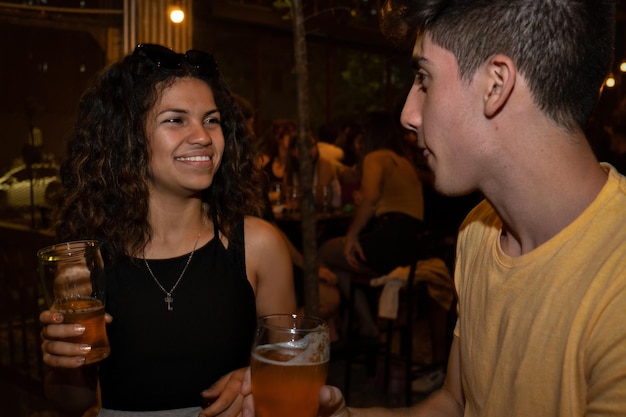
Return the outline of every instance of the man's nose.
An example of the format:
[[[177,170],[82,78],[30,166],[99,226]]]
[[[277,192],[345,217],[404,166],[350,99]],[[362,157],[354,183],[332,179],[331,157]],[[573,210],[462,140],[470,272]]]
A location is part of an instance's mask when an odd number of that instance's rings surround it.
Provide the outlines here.
[[[414,85],[409,92],[402,110],[400,120],[403,127],[412,131],[416,131],[422,125],[421,110],[421,100],[418,90]]]

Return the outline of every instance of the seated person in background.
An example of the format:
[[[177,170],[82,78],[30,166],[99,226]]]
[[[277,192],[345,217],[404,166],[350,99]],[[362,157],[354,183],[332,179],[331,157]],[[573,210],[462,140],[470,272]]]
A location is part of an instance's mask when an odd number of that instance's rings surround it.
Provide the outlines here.
[[[249,134],[252,145],[251,149],[256,156],[255,165],[260,168],[266,165],[269,159],[268,155],[264,152],[262,143],[255,133],[255,113],[250,101],[242,96],[233,93],[233,98],[236,105],[239,109],[245,120],[245,124]]]
[[[348,119],[341,124],[339,136],[336,140],[335,144],[340,147],[341,147],[344,153],[344,158],[342,159],[342,163],[347,166],[353,166],[360,160],[360,156],[354,146],[355,139],[362,133],[362,128],[359,121],[350,119]]]
[[[335,274],[327,267],[320,265],[318,270],[319,286],[319,316],[327,322],[329,326],[331,341],[335,341],[339,338],[336,328],[336,318],[340,304],[340,295],[336,285],[337,279]],[[264,188],[264,196],[265,206],[262,211],[262,217],[274,225],[283,238],[287,246],[292,264],[296,300],[299,313],[303,313],[304,307],[304,292],[303,255],[295,245],[285,231],[278,226],[269,196],[270,191],[269,182],[266,177]]]
[[[340,137],[340,129],[337,124],[330,122],[320,126],[318,130],[318,151],[321,157],[333,163],[339,173],[343,167],[344,151],[337,143]]]
[[[351,275],[356,274],[374,277],[386,274],[396,267],[407,264],[414,258],[417,244],[417,236],[423,228],[424,204],[422,193],[422,185],[415,168],[405,156],[403,146],[405,146],[398,121],[386,112],[371,112],[365,116],[363,124],[363,147],[364,155],[360,190],[356,210],[346,235],[326,241],[321,247],[319,253],[320,262],[329,267],[337,274],[339,289],[345,297],[349,297]],[[357,291],[354,302],[355,313],[359,326],[360,336],[375,338],[378,334],[378,327],[371,314],[371,309],[364,294]]]
[[[334,209],[341,207],[341,185],[337,176],[337,171],[334,165],[326,159],[320,156],[317,145],[318,145],[316,138],[310,134],[308,140],[313,166],[313,188],[314,192],[319,192],[324,187],[330,190],[331,199],[330,204]],[[287,161],[287,166],[284,178],[283,185],[287,193],[289,189],[298,188],[300,183],[300,160],[299,153],[298,136],[294,134],[289,141],[289,157]],[[291,205],[298,205],[299,201],[292,201]]]
[[[363,156],[363,134],[361,126],[356,123],[352,123],[346,130],[343,139],[343,147],[345,156],[343,162],[342,168],[338,174],[339,179],[342,187],[342,205],[354,205],[354,192],[360,188],[361,172]]]
[[[268,184],[277,182],[282,184],[289,156],[289,146],[291,138],[297,134],[298,129],[295,121],[287,119],[274,119],[262,139],[262,152],[264,156],[261,159],[260,168],[264,170],[268,178]]]

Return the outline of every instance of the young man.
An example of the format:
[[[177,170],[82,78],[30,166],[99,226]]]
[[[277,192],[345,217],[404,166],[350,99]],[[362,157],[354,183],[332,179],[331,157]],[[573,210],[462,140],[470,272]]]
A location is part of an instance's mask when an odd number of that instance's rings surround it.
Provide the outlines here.
[[[414,39],[413,60],[416,76],[401,117],[404,126],[416,132],[439,191],[450,196],[479,190],[486,198],[468,216],[459,232],[455,277],[459,300],[459,314],[444,388],[411,409],[348,409],[338,388],[324,387],[320,393],[320,416],[347,417],[421,416],[542,417],[569,416],[626,416],[626,290],[626,179],[609,166],[598,163],[582,131],[592,111],[612,59],[615,2],[604,0],[532,0],[394,1],[383,6],[384,29]]]

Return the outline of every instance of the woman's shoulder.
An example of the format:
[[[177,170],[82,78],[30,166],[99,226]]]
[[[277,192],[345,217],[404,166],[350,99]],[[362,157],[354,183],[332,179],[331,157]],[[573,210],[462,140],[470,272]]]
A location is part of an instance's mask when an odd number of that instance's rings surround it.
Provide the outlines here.
[[[281,237],[278,233],[275,226],[269,222],[259,217],[253,216],[245,216],[244,221],[244,233],[246,242],[257,243],[269,242],[277,237],[280,239]]]
[[[393,151],[389,149],[385,148],[380,148],[382,149],[376,149],[369,152],[365,155],[365,158],[369,157],[372,158],[387,158],[395,156],[397,156],[397,154]]]
[[[274,227],[269,222],[260,217],[250,215],[246,215],[244,218],[244,231],[252,230],[250,231],[261,230],[264,228],[269,228]]]
[[[337,165],[332,161],[326,158],[320,156],[318,160],[318,162],[320,169],[321,170],[328,174],[332,175],[336,174],[337,170]]]
[[[257,264],[260,262],[264,262],[276,256],[289,256],[285,243],[276,226],[269,222],[258,217],[249,216],[244,217],[244,227],[246,258],[252,261],[253,264]]]
[[[333,170],[335,166],[335,163],[331,160],[327,158],[320,155],[318,159],[318,163],[320,166],[322,168],[330,170]]]
[[[398,155],[393,151],[389,149],[378,149],[370,152],[365,155],[364,159],[364,163],[368,162],[371,163],[375,163],[383,165],[388,165],[393,163],[402,157]]]

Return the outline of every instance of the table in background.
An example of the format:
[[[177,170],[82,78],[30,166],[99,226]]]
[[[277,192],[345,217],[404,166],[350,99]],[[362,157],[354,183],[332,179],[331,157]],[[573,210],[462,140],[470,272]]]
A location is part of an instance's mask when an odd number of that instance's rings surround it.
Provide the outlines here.
[[[354,212],[346,212],[341,210],[337,210],[332,212],[320,212],[316,213],[316,233],[318,246],[328,239],[340,236],[345,236]],[[282,212],[274,215],[276,223],[285,233],[296,247],[301,251],[302,241],[302,237],[301,224],[302,218],[300,213]]]

